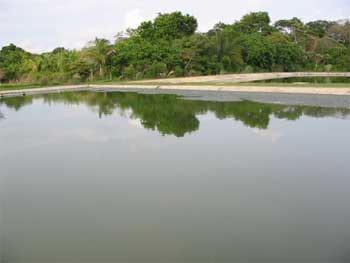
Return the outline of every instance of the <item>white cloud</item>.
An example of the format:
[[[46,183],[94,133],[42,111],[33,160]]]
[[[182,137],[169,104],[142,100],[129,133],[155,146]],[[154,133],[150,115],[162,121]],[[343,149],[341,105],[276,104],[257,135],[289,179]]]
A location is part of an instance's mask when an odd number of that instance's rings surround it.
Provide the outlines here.
[[[137,28],[142,22],[146,20],[145,16],[144,16],[142,11],[138,9],[134,9],[126,13],[125,17],[124,18],[124,25],[123,25],[125,29],[132,28]]]
[[[239,19],[248,12],[261,10],[270,12],[272,20],[297,16],[306,21],[316,19],[334,19],[349,18],[350,9],[349,0],[310,0],[306,1],[300,0],[289,1],[273,0],[219,0],[213,1],[191,0],[149,0],[145,1],[133,0],[10,0],[0,0],[0,46],[11,43],[25,47],[32,51],[48,51],[63,45],[69,48],[79,48],[83,46],[90,40],[97,36],[112,39],[115,34],[130,27],[135,28],[143,21],[154,17],[160,12],[169,12],[178,10],[193,15],[199,20],[199,31],[206,31],[219,21],[227,23],[231,23]]]
[[[258,135],[262,137],[267,139],[272,142],[275,143],[280,140],[283,136],[283,134],[279,131],[271,129],[262,130],[260,129],[253,129],[253,132]]]

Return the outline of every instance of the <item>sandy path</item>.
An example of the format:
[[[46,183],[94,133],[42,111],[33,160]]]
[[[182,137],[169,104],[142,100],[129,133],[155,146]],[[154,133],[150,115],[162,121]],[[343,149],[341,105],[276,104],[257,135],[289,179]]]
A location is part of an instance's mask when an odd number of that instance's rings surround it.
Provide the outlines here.
[[[107,90],[119,89],[126,90],[128,89],[133,90],[137,89],[144,90],[183,90],[206,91],[215,91],[219,92],[221,91],[244,92],[274,93],[297,94],[306,94],[329,95],[338,95],[342,96],[346,95],[350,95],[350,88],[342,88],[312,87],[299,87],[257,86],[226,86],[210,85],[206,86],[202,85],[198,86],[193,85],[189,86],[183,85],[166,85],[162,86],[154,85],[71,85],[73,86],[68,86],[27,89],[21,90],[16,90],[0,91],[0,97],[21,96],[27,95],[42,94],[56,92],[72,91],[93,90],[102,90],[109,89]]]
[[[223,75],[201,76],[195,77],[173,78],[163,79],[135,81],[131,83],[137,83],[139,84],[144,83],[165,84],[163,83],[174,84],[207,83],[207,84],[214,83],[218,85],[228,83],[239,83],[256,81],[263,80],[280,79],[284,78],[301,77],[350,77],[350,72],[289,72],[285,73],[263,73],[241,74],[227,74]]]

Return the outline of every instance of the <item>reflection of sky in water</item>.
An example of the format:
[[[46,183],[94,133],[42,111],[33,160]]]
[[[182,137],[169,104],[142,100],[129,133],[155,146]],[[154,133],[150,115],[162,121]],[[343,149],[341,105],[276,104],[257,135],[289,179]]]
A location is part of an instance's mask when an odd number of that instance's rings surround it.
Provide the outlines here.
[[[91,113],[91,110],[84,106],[67,106],[60,104],[52,106],[39,102],[35,102],[33,107],[26,107],[17,112],[7,109],[5,114],[9,117],[5,124],[7,129],[1,129],[0,134],[0,139],[3,147],[9,144],[8,151],[12,152],[23,151],[46,145],[65,143],[72,141],[83,143],[106,143],[117,140],[121,141],[133,138],[134,140],[146,131],[131,128],[142,128],[139,119],[129,119],[130,114],[122,117],[116,112],[112,115],[105,117],[100,122],[97,115]],[[17,142],[15,145],[7,138],[14,138]],[[98,125],[91,126],[91,120],[96,121]],[[26,133],[23,137],[23,127],[26,127]],[[10,154],[2,151],[0,154],[6,155]],[[64,122],[57,122],[57,119],[62,119]],[[43,124],[46,128],[42,129]],[[11,118],[14,115],[16,119]]]
[[[302,116],[296,122],[272,116],[267,129],[252,128],[233,118],[218,119],[213,112],[196,114],[200,128],[179,138],[173,135],[162,136],[157,130],[145,129],[138,118],[131,119],[132,111],[128,109],[121,114],[117,108],[111,114],[100,117],[86,105],[70,106],[57,102],[48,105],[36,100],[33,104],[25,106],[17,112],[2,105],[1,110],[7,118],[0,122],[0,195],[1,229],[0,258],[5,262],[109,262],[123,262],[133,260],[158,262],[209,261],[263,261],[292,262],[349,261],[350,227],[350,212],[348,208],[350,175],[348,163],[350,151],[350,121],[331,117],[321,118]]]

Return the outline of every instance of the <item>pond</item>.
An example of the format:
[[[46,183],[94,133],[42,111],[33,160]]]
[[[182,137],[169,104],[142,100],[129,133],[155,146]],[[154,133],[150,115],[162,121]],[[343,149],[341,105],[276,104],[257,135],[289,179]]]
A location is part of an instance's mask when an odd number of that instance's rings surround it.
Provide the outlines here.
[[[308,105],[286,104],[280,102],[292,101],[291,97],[265,98],[257,95],[257,100],[247,100],[245,95],[235,101],[222,101],[166,94],[147,94],[115,92],[74,92],[0,99],[0,262],[194,262],[312,262],[350,262],[350,165],[350,107],[335,107],[319,105],[322,100],[334,103],[335,98],[323,97]]]

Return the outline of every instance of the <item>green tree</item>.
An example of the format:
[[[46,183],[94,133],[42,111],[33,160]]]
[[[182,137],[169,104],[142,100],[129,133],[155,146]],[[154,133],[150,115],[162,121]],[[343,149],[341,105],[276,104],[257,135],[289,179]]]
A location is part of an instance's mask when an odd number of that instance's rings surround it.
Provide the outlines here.
[[[71,76],[76,76],[76,78],[80,78],[79,79],[84,81],[87,80],[91,73],[90,67],[89,63],[85,60],[84,59],[80,59],[78,60],[73,62],[70,66],[70,72]]]
[[[0,68],[0,83],[1,83],[5,76],[5,71]]]
[[[273,46],[269,42],[267,39],[259,34],[251,34],[253,35],[244,36],[242,39],[243,53],[244,59],[247,64],[252,66],[258,70],[262,70],[271,71],[273,67],[274,63],[274,55],[275,51]]]
[[[170,40],[180,38],[194,34],[197,28],[198,24],[196,19],[192,16],[188,15],[184,15],[180,12],[174,12],[172,13],[160,14],[156,17],[154,21],[149,21],[142,23],[135,33],[145,39],[152,40],[161,39],[165,39]]]
[[[346,23],[342,25],[342,24],[335,23],[331,26],[330,26],[328,30],[328,34],[334,39],[350,48],[350,22],[346,22]]]
[[[206,33],[195,33],[198,25],[196,18],[190,15],[179,12],[158,14],[154,20],[145,22],[135,29],[129,29],[125,32],[117,34],[115,43],[111,45],[108,40],[97,38],[81,50],[68,50],[63,47],[59,47],[50,52],[39,54],[32,54],[12,44],[4,47],[0,51],[0,82],[11,82],[53,84],[91,80],[98,76],[100,80],[114,77],[139,79],[144,78],[220,74],[231,72],[316,70],[333,70],[344,71],[349,70],[350,30],[350,23],[339,23],[323,20],[313,21],[305,24],[297,18],[279,20],[271,27],[269,14],[265,12],[254,12],[243,16],[241,20],[232,24],[219,23]]]
[[[326,36],[328,29],[335,23],[333,22],[332,22],[324,20],[316,20],[318,21],[313,21],[308,23],[305,25],[308,32],[320,38],[322,38],[325,36]]]
[[[299,69],[303,66],[306,55],[303,49],[298,45],[293,42],[287,41],[289,40],[285,36],[278,32],[274,32],[274,33],[267,37],[268,45],[272,47],[274,54],[274,58],[273,58],[275,70],[280,71],[295,71]]]
[[[350,49],[347,48],[343,46],[337,46],[327,51],[327,52],[324,59],[325,64],[329,64],[332,65],[334,70],[343,71],[350,71]]]
[[[4,74],[3,80],[8,81],[14,80],[18,81],[20,79],[22,74],[26,73],[22,65],[25,60],[30,58],[31,54],[13,44],[9,45],[4,47],[0,50],[0,68],[3,70]]]
[[[195,34],[188,37],[186,37],[175,42],[178,50],[180,50],[180,55],[181,63],[185,75],[215,74],[217,71],[215,65],[215,53],[213,53],[212,46],[208,39],[206,35],[200,34]],[[213,64],[212,56],[214,56],[214,62]]]
[[[269,25],[271,21],[269,15],[267,12],[252,12],[252,13],[245,15],[236,25],[237,30],[240,32],[248,34],[259,33],[261,33],[266,34],[271,32],[273,28]]]
[[[197,20],[192,16],[188,15],[184,15],[180,12],[174,12],[169,14],[160,14],[154,21],[154,25],[156,32],[156,36],[160,38],[170,39],[174,39],[192,35],[196,30],[198,26]]]
[[[97,38],[95,40],[90,42],[88,47],[86,48],[85,53],[88,59],[92,59],[90,60],[97,65],[98,69],[98,73],[100,78],[103,78],[105,75],[106,68],[110,62],[111,56],[114,55],[114,51],[109,41],[105,39],[101,39]]]
[[[294,17],[294,18],[287,20],[280,20],[275,23],[275,28],[281,32],[289,36],[293,39],[295,43],[298,43],[299,37],[299,36],[304,34],[305,30],[303,22],[298,18]]]

